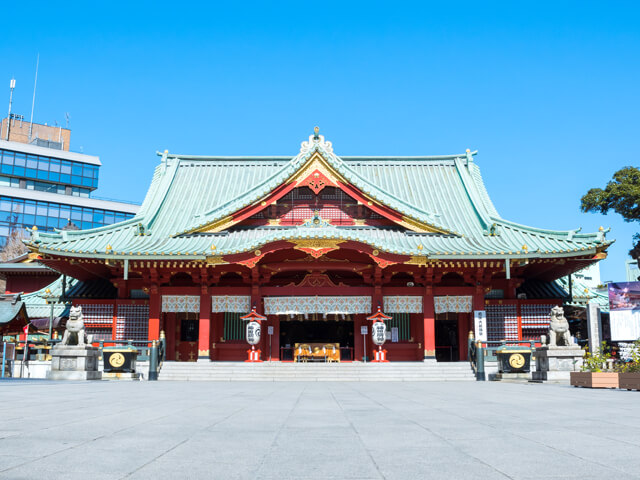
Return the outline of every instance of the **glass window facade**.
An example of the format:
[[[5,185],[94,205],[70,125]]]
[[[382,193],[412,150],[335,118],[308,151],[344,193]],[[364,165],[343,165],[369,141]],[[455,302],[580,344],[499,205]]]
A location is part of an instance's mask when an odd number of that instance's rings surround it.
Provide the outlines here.
[[[99,166],[64,160],[44,156],[28,154],[0,149],[0,175],[9,176],[77,186],[90,190],[98,188],[98,174]]]
[[[29,228],[35,225],[41,231],[51,231],[63,228],[70,220],[81,229],[95,228],[123,221],[133,217],[133,214],[99,209],[87,207],[73,206],[50,202],[45,202],[0,196],[0,245],[4,245],[11,231],[16,228]]]

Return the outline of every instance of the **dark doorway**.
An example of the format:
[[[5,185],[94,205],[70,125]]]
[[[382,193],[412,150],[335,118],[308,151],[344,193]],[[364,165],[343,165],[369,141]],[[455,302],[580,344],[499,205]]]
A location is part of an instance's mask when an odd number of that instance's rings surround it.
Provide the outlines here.
[[[436,361],[443,362],[458,361],[459,357],[458,330],[458,313],[444,313],[442,314],[436,314],[435,324]]]
[[[182,312],[176,314],[176,348],[175,357],[177,361],[196,361],[198,353],[199,323],[197,313],[192,313]]]
[[[286,321],[280,320],[280,345],[282,353],[282,360],[293,360],[293,349],[296,343],[338,343],[341,350],[350,351],[353,347],[354,321],[338,320],[317,321],[309,320],[288,320]]]

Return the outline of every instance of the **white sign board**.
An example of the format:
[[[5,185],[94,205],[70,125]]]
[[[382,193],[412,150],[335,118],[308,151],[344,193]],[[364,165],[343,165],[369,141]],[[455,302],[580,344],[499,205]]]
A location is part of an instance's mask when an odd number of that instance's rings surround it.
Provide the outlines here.
[[[608,283],[610,314],[611,341],[622,341],[627,340],[634,341],[640,337],[640,282],[622,282],[620,283]]]
[[[274,333],[274,326],[268,326],[268,335],[273,335]]]
[[[397,343],[399,340],[399,331],[398,327],[392,327],[391,330],[391,340],[393,343]]]
[[[367,335],[368,333],[368,326],[361,326],[361,334],[363,335]]]
[[[640,338],[640,311],[636,310],[619,310],[617,311],[610,311],[611,341],[633,341]]]
[[[476,340],[486,342],[487,340],[487,328],[486,311],[478,310],[474,312],[474,331]]]

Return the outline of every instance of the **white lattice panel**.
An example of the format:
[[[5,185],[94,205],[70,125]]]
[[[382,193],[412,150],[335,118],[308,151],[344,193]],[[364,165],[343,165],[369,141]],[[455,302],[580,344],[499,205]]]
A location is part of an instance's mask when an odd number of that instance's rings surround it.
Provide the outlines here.
[[[547,333],[549,326],[549,318],[551,309],[557,304],[523,304],[521,307],[522,333],[523,339],[530,340],[539,340],[541,335],[543,335]]]
[[[130,340],[137,341],[148,341],[149,305],[118,305],[116,328],[116,340],[126,341]]]
[[[512,341],[518,340],[518,328],[517,305],[486,305],[488,341],[499,341],[503,340]]]

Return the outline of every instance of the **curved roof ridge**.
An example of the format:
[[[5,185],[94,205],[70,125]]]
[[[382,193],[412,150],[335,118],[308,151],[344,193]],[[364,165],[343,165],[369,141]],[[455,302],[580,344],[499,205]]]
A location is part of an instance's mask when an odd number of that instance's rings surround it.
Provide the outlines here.
[[[597,236],[602,232],[584,233],[579,233],[582,228],[578,228],[570,230],[556,230],[544,229],[516,223],[517,222],[510,221],[500,217],[491,217],[495,222],[505,224],[509,226],[528,231],[550,235],[558,236],[560,235],[567,236],[573,232],[573,238],[579,237],[584,238]]]
[[[468,164],[469,173],[488,212],[490,217],[501,217],[492,201],[485,184],[484,179],[479,166],[476,163],[472,162]]]
[[[293,157],[290,155],[249,155],[245,156],[233,155],[195,155],[173,154],[167,153],[167,158],[170,159],[203,161],[212,160],[249,161],[257,160],[261,161],[278,160],[289,160],[298,156]],[[340,156],[339,158],[349,161],[365,161],[370,160],[372,161],[383,160],[452,160],[458,158],[466,158],[467,152],[458,154],[430,155],[375,155],[371,156],[353,155]],[[478,151],[469,152],[472,155],[476,155]],[[161,152],[155,152],[160,156],[165,155]]]
[[[157,177],[154,175],[149,193],[145,199],[143,206],[145,206],[145,211],[144,223],[147,228],[151,229],[153,224],[157,217],[162,207],[167,200],[167,194],[174,182],[180,162],[176,161],[169,163],[166,155],[157,169],[159,173],[159,179],[155,182]],[[147,220],[146,215],[150,213],[151,217]],[[150,203],[146,207],[147,197]],[[153,188],[153,194],[150,193]],[[166,171],[170,169],[169,173]],[[155,189],[153,187],[155,183]]]
[[[91,238],[97,234],[107,233],[111,231],[117,232],[122,229],[127,228],[134,224],[140,223],[136,217],[132,217],[132,218],[124,220],[120,222],[104,226],[81,230],[63,230],[57,229],[53,232],[48,232],[34,231],[30,230],[33,236],[32,238],[63,238],[63,236],[71,237],[65,241],[71,241],[75,237],[86,237]]]
[[[146,193],[140,208],[137,213],[136,216],[144,217],[150,209],[154,199],[157,195],[159,189],[159,185],[166,172],[167,167],[166,163],[163,161],[155,166],[150,185],[148,190]]]
[[[476,189],[476,185],[467,169],[459,159],[454,160],[456,169],[461,179],[462,184],[469,198],[471,204],[479,219],[483,225],[482,226],[486,229],[491,223],[490,213],[486,208],[479,193]]]

